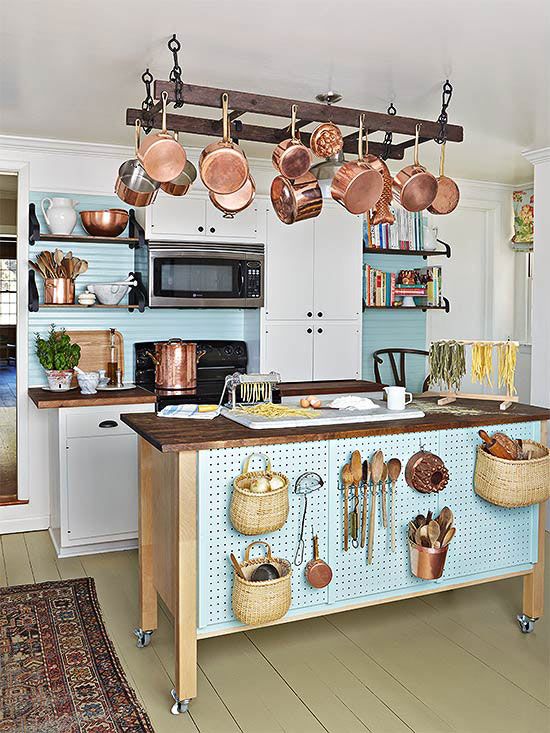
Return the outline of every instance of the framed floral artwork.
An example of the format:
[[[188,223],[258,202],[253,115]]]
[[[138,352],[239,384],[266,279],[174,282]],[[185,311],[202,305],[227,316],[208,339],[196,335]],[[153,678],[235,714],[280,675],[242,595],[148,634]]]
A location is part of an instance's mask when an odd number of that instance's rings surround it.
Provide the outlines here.
[[[534,233],[534,195],[532,187],[531,189],[519,190],[513,192],[514,230],[513,242],[529,244],[533,243]]]

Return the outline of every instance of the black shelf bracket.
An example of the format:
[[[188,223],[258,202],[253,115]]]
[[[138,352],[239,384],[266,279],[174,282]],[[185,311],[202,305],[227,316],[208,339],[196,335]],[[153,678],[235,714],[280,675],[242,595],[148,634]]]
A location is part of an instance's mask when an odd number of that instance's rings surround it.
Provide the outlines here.
[[[129,237],[138,239],[138,243],[132,243],[128,246],[132,249],[134,249],[145,246],[146,242],[145,237],[145,232],[143,228],[140,223],[136,220],[135,213],[135,209],[129,209],[129,216],[128,229]]]
[[[428,310],[444,310],[446,314],[450,312],[450,303],[448,299],[446,297],[442,296],[443,305],[441,306],[431,306],[423,307],[422,309],[424,313]]]
[[[35,274],[34,270],[29,269],[28,276],[28,310],[31,312],[39,312],[39,298],[38,291],[36,283]]]
[[[141,313],[143,313],[147,305],[147,294],[144,288],[140,273],[130,272],[129,276],[133,278],[137,281],[137,285],[130,288],[130,291],[128,297],[128,305],[138,306],[137,310]],[[129,312],[134,312],[135,308],[129,308]]]
[[[447,243],[442,240],[438,239],[436,239],[437,242],[445,247],[445,256],[448,258],[452,257],[451,256],[451,246]]]
[[[33,245],[40,240],[40,227],[38,219],[36,215],[35,203],[29,203],[29,245]]]

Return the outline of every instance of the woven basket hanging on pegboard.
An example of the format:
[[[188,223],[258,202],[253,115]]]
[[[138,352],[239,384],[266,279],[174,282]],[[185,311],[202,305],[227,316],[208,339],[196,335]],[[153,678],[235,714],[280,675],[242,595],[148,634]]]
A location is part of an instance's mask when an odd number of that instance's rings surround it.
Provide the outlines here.
[[[433,453],[422,450],[413,455],[409,460],[406,466],[405,473],[406,482],[412,488],[422,493],[436,493],[441,491],[447,486],[449,479],[449,473],[442,459]]]

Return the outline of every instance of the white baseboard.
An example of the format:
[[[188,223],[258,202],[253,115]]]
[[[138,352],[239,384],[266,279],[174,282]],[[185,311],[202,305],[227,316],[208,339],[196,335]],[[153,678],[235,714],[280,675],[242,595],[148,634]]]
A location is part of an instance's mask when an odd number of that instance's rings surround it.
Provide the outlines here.
[[[4,520],[0,519],[0,535],[7,534],[26,532],[36,531],[48,529],[50,521],[49,515],[44,516],[24,518],[20,519],[10,519]]]
[[[60,541],[59,530],[50,528],[49,533],[58,558],[65,558],[119,551],[136,549],[138,545],[138,539],[131,539],[99,543],[94,543],[77,545],[73,547],[60,547]]]

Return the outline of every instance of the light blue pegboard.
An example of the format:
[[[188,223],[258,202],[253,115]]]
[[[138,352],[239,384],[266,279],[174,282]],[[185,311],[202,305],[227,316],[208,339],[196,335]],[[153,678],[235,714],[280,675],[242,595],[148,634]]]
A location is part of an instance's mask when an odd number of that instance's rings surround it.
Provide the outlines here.
[[[271,544],[275,555],[293,561],[298,538],[303,498],[292,493],[296,478],[306,470],[317,470],[326,483],[322,490],[310,496],[306,532],[306,560],[311,557],[311,524],[320,538],[320,555],[333,567],[334,579],[327,589],[315,590],[305,582],[304,566],[293,568],[291,616],[349,605],[394,598],[414,592],[528,569],[536,559],[538,507],[507,509],[496,507],[479,498],[473,491],[475,453],[479,440],[477,428],[262,446],[254,450],[270,455],[275,469],[287,475],[290,482],[290,510],[288,522],[281,530],[258,538],[249,538],[239,534],[230,526],[229,511],[233,479],[239,474],[250,447],[201,451],[199,457],[199,631],[215,631],[237,625],[231,610],[232,569],[227,556],[231,550],[242,560],[246,546],[254,539],[265,539]],[[382,526],[380,491],[377,495],[377,515],[373,565],[367,565],[367,547],[343,551],[343,498],[339,486],[340,470],[356,449],[369,460],[376,449],[382,449],[386,459],[397,456],[404,466],[396,491],[396,528],[397,552],[391,553],[390,526],[385,531]],[[454,511],[457,534],[451,544],[443,577],[437,581],[424,581],[411,576],[406,535],[408,521],[419,513],[426,514],[430,508],[436,514],[446,504]],[[420,445],[442,457],[449,469],[450,482],[441,494],[424,495],[409,488],[404,480],[404,468],[411,455],[420,449]],[[512,437],[539,439],[540,423],[518,423],[486,427],[490,431],[502,430]],[[387,488],[388,517],[390,492]]]

